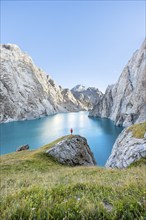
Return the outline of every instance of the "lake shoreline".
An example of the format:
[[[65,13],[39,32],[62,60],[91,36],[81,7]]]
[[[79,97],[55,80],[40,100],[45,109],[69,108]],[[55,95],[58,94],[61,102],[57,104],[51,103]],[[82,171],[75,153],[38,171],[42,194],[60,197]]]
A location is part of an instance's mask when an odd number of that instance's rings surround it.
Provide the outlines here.
[[[88,111],[79,111],[81,112],[60,113],[41,118],[41,120],[38,119],[32,120],[17,121],[13,122],[0,124],[1,134],[1,155],[10,153],[15,152],[18,147],[22,145],[28,144],[30,146],[30,150],[34,150],[63,136],[70,134],[70,128],[73,127],[73,134],[80,135],[86,138],[90,147],[95,157],[98,164],[103,166],[110,154],[114,143],[117,137],[123,129],[122,127],[117,127],[114,122],[109,119],[101,118],[92,118],[88,117]]]

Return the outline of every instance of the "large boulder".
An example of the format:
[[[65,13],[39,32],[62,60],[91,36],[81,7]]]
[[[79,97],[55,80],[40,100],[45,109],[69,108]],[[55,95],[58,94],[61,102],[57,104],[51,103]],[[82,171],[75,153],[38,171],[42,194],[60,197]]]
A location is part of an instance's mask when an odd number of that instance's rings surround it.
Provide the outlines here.
[[[146,132],[143,137],[139,138],[134,137],[134,136],[130,128],[132,127],[129,127],[124,129],[117,139],[113,147],[112,153],[106,163],[105,167],[118,168],[125,168],[131,164],[132,163],[142,158],[146,157]]]
[[[78,135],[74,135],[76,136],[71,136],[70,138],[66,138],[55,145],[50,149],[45,152],[57,159],[57,161],[61,163],[61,164],[65,164],[73,166],[81,165],[88,166],[93,166],[97,163],[96,162],[88,144],[86,139]]]

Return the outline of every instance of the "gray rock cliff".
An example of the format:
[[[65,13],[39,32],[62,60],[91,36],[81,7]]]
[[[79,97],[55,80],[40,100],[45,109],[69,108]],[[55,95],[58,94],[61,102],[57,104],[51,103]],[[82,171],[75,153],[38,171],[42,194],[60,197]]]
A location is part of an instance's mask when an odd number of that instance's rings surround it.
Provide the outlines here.
[[[144,157],[146,157],[146,132],[143,138],[137,138],[133,137],[133,135],[131,131],[129,131],[129,128],[125,128],[119,136],[116,141],[113,147],[112,152],[108,160],[107,161],[105,166],[107,167],[118,168],[125,168],[131,164],[132,163]]]
[[[111,86],[108,86],[104,96],[98,104],[94,106],[93,110],[89,114],[89,116],[110,118],[111,120],[115,121],[116,125],[122,125],[126,127],[132,124],[142,122],[146,120],[146,39],[142,45],[140,49],[135,52],[124,69],[117,83]]]
[[[76,99],[70,90],[61,88],[61,86],[58,86],[50,76],[36,66],[28,55],[20,50],[20,48],[16,45],[10,44],[5,45],[0,45],[0,54],[1,58],[0,67],[1,71],[0,84],[0,114],[0,122],[17,121],[17,120],[32,119],[60,112],[87,110],[87,107],[80,100]]]
[[[13,120],[18,120],[24,118],[29,118],[38,117],[39,115],[48,114],[54,113],[55,111],[49,100],[47,98],[47,85],[42,86],[41,81],[43,81],[43,75],[41,71],[35,67],[30,57],[23,53],[21,51],[16,45],[2,45],[0,48],[1,61],[0,65],[1,65],[0,91],[1,109],[1,116],[0,121]]]
[[[77,100],[79,100],[82,104],[83,102],[84,106],[87,106],[87,109],[92,109],[94,105],[98,103],[101,99],[103,95],[102,92],[101,92],[96,88],[92,87],[86,88],[87,87],[80,85],[79,85],[75,86],[75,87],[71,89],[71,91]]]
[[[67,138],[60,142],[50,149],[45,152],[57,159],[57,161],[63,164],[65,164],[73,166],[78,166],[76,165],[82,166],[80,165],[89,166],[94,166],[96,163],[93,155],[89,147],[86,139],[80,136],[76,135],[74,137],[74,135],[69,138]]]

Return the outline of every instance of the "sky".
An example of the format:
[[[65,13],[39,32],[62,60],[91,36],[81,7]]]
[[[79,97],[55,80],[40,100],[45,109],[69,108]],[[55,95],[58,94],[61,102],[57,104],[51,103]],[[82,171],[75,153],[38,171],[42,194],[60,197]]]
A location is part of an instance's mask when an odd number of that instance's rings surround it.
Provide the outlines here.
[[[21,0],[15,1],[1,0],[1,44],[11,43],[16,44],[24,51],[30,55],[37,66],[44,70],[48,74],[60,85],[64,88],[71,88],[78,84],[84,85],[88,87],[93,86],[104,92],[107,86],[116,82],[122,71],[134,52],[140,47],[145,37],[145,1],[141,0],[101,1],[77,1],[50,1],[36,0],[38,1]]]

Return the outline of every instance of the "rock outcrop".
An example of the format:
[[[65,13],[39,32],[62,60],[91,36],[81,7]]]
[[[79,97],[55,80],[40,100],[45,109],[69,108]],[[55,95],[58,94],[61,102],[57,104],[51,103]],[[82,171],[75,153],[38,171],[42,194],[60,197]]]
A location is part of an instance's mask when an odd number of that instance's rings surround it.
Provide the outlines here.
[[[122,125],[126,127],[132,124],[142,122],[146,120],[146,39],[140,49],[135,52],[130,60],[124,69],[118,81],[115,85],[109,86],[106,91],[104,96],[98,104],[94,106],[93,110],[89,114],[89,116],[110,118],[111,120],[115,121],[116,125]]]
[[[52,80],[50,76],[46,74],[34,64],[31,58],[26,53],[22,52],[18,46],[11,44],[6,45],[0,45],[1,66],[0,91],[0,101],[1,99],[0,108],[1,115],[0,118],[0,122],[19,120],[26,119],[31,119],[52,114],[59,112],[61,112],[87,110],[86,106],[78,100],[75,97],[70,90],[64,89],[60,86],[59,86]]]
[[[124,129],[117,139],[113,147],[112,152],[109,158],[106,163],[105,167],[118,168],[125,168],[131,164],[132,163],[144,157],[146,157],[146,132],[143,138],[135,138],[133,135],[132,131],[130,131],[129,127]]]
[[[45,152],[57,159],[57,161],[61,163],[61,164],[65,164],[73,166],[83,166],[81,165],[88,166],[92,166],[96,164],[94,157],[87,143],[87,140],[80,136],[76,135],[65,139],[58,143],[53,147]]]
[[[16,151],[21,151],[28,150],[29,149],[29,145],[27,144],[25,145],[21,145],[23,146],[18,147]]]
[[[87,110],[92,109],[94,105],[98,103],[101,99],[103,95],[102,92],[101,92],[96,88],[92,87],[86,88],[87,87],[80,85],[79,85],[75,86],[75,87],[71,89],[71,91],[77,100],[78,100],[82,103],[87,107]]]

